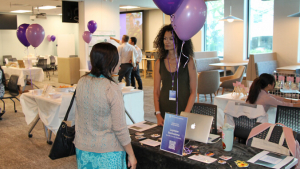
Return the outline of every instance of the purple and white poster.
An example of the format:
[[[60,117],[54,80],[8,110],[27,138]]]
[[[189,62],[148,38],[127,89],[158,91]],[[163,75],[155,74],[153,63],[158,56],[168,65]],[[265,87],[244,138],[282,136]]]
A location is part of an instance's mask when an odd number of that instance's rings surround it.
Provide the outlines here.
[[[165,151],[173,153],[182,156],[183,152],[183,148],[185,140],[185,136],[188,118],[167,113],[166,112],[165,117],[163,131],[162,136],[162,140],[160,149]]]

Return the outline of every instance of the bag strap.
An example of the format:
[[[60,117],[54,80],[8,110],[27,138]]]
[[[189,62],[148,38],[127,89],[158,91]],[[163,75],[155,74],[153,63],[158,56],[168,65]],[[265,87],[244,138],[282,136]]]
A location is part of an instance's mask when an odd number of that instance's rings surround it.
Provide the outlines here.
[[[283,127],[283,132],[285,136],[286,141],[290,151],[295,158],[296,155],[296,142],[293,134],[293,130],[292,129],[287,127]]]
[[[73,104],[75,97],[76,93],[76,89],[73,95],[69,106],[66,114],[64,118],[64,121],[67,121],[69,113]]]

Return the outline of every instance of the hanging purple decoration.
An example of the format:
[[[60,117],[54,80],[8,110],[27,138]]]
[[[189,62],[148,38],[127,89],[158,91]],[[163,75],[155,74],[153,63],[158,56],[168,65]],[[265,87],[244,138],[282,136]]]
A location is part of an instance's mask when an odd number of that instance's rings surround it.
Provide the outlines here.
[[[97,27],[97,23],[93,20],[92,20],[88,22],[87,26],[90,32],[93,33],[96,31]]]
[[[28,41],[32,46],[36,48],[37,47],[41,44],[44,39],[45,35],[45,32],[42,26],[38,24],[32,24],[27,28],[26,33],[26,37]]]
[[[51,35],[48,35],[47,38],[48,41],[51,42]]]
[[[183,0],[153,0],[153,1],[159,9],[163,11],[165,14],[170,15],[174,14],[180,6],[182,4]]]
[[[23,24],[19,26],[16,33],[19,40],[25,47],[29,47],[30,45],[30,44],[27,39],[26,36],[26,31],[29,26],[29,24]]]
[[[83,36],[82,34],[83,40],[87,43],[89,43],[91,41],[92,37],[92,36],[91,32],[87,31],[84,31]]]
[[[207,11],[207,7],[204,1],[205,0],[184,0],[180,7],[178,9],[174,14],[172,25],[175,31],[178,36],[182,41],[186,41],[192,38],[203,26],[206,20]]]
[[[53,34],[51,37],[51,41],[54,42],[56,38]]]

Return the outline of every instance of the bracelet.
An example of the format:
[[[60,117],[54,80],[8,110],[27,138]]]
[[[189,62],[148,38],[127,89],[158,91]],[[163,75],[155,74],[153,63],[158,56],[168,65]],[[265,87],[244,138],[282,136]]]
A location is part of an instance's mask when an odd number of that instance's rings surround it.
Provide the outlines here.
[[[156,111],[155,113],[154,111],[154,115],[161,114],[161,112],[160,111]]]

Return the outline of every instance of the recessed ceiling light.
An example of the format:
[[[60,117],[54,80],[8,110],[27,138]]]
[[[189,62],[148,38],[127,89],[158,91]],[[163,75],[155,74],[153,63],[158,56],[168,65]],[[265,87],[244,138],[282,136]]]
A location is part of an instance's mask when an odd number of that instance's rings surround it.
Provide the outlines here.
[[[39,6],[38,9],[51,9],[55,9],[57,7],[55,6]],[[38,7],[34,8],[35,9],[37,9],[37,8]]]
[[[118,8],[126,9],[130,9],[139,8],[141,7],[135,6],[122,6]]]
[[[61,15],[63,14],[59,14],[57,15]]]
[[[17,10],[13,11],[10,12],[14,13],[22,13],[31,12],[31,10]]]

